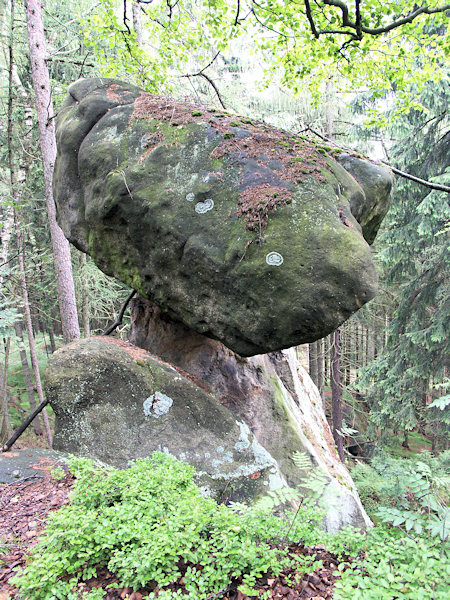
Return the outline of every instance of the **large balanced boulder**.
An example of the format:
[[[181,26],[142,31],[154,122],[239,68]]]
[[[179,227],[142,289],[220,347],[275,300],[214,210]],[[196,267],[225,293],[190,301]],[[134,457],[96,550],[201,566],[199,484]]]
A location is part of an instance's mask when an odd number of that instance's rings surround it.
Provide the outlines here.
[[[217,339],[242,356],[264,353],[315,340],[327,335],[376,294],[377,278],[366,237],[371,242],[388,205],[392,179],[389,170],[361,159],[348,158],[339,165],[335,152],[297,136],[223,112],[152,95],[121,81],[95,78],[74,83],[57,118],[58,155],[55,168],[54,187],[59,222],[69,240],[92,257],[102,270],[126,283],[157,304],[165,313],[198,333]]]

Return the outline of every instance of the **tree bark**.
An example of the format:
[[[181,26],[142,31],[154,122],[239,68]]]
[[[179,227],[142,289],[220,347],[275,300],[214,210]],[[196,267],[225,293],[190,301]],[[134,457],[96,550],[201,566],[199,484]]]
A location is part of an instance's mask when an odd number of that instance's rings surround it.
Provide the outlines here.
[[[324,386],[327,386],[329,383],[329,352],[330,340],[330,336],[326,336],[328,337],[323,338],[323,346],[324,368]]]
[[[51,348],[51,352],[53,353],[55,352],[57,348],[56,346],[55,337],[54,333],[53,326],[49,326],[48,331],[50,342]]]
[[[83,275],[82,280],[82,307],[83,323],[84,337],[90,337],[90,326],[89,303],[89,294],[86,279]],[[82,253],[81,256],[81,265],[82,271],[85,266],[87,262],[87,258],[86,254]]]
[[[404,430],[404,438],[402,443],[402,447],[409,449],[409,432],[408,430]]]
[[[56,155],[56,144],[54,118],[50,80],[46,59],[46,46],[40,0],[25,0],[29,47],[32,76],[40,135],[40,143],[43,165],[46,201],[53,252],[59,304],[64,342],[67,343],[80,337],[69,244],[56,221],[56,211],[53,197],[52,184],[53,171]]]
[[[321,339],[317,341],[317,353],[318,375],[318,381],[317,386],[323,402],[324,398],[324,341],[325,340]]]
[[[136,34],[136,39],[138,46],[142,46],[143,40],[143,31],[141,13],[141,9],[138,2],[136,0],[132,0],[132,12],[133,28]]]
[[[344,462],[343,436],[338,433],[342,431],[342,395],[341,382],[340,359],[340,333],[338,328],[332,335],[331,355],[330,358],[332,371],[331,376],[332,408],[332,430],[338,453],[340,460]]]

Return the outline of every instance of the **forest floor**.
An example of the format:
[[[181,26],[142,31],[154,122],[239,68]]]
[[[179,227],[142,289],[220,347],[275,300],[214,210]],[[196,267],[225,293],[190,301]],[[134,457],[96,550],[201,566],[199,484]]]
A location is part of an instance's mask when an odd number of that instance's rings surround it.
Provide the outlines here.
[[[0,600],[20,600],[20,593],[11,581],[12,576],[25,565],[27,556],[37,541],[45,526],[48,515],[68,502],[70,490],[74,483],[74,477],[68,472],[59,480],[51,474],[59,464],[50,457],[40,457],[29,465],[36,474],[22,477],[16,481],[0,484]],[[276,577],[272,577],[268,574],[257,581],[257,587],[261,597],[276,600],[327,600],[332,598],[333,588],[338,560],[322,546],[306,547],[300,544],[290,545],[290,552],[301,556],[316,556],[315,560],[322,560],[322,567],[307,575],[298,573],[293,569],[288,570]],[[96,578],[80,585],[80,592],[101,586],[105,591],[105,600],[140,600],[152,590],[150,588],[134,591],[130,588],[116,588],[109,587],[118,582],[116,577],[105,569],[99,571]],[[237,580],[230,583],[227,589],[217,594],[212,592],[209,600],[245,600],[250,597],[237,590],[242,581]],[[183,576],[172,588],[183,590]],[[28,458],[33,461],[31,450]]]

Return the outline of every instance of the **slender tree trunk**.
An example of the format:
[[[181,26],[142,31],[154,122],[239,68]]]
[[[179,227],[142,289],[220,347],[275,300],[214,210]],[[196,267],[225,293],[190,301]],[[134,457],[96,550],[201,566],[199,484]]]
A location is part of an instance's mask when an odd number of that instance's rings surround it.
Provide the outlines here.
[[[15,325],[16,335],[18,337],[20,345],[20,361],[22,364],[23,377],[25,381],[25,387],[30,405],[30,412],[36,411],[36,400],[34,396],[33,382],[31,378],[30,368],[28,365],[28,360],[24,345],[23,338],[22,324],[18,320]],[[36,435],[42,435],[42,428],[38,417],[33,422],[33,430]]]
[[[324,354],[323,356],[324,341],[321,339],[317,341],[317,352],[318,374],[318,382],[317,386],[323,402],[324,398]]]
[[[4,349],[5,357],[3,367],[0,372],[0,404],[1,408],[0,413],[0,440],[2,444],[11,436],[12,432],[9,414],[7,387],[8,381],[9,360],[10,346],[10,337],[4,339]]]
[[[309,374],[311,378],[316,386],[318,385],[318,369],[317,346],[317,342],[308,344],[309,358]]]
[[[328,385],[330,380],[329,377],[329,354],[330,340],[330,336],[326,336],[323,340],[323,345],[324,367],[324,386]]]
[[[35,377],[36,387],[39,400],[39,404],[43,402],[44,398],[38,363],[35,342],[32,325],[25,270],[24,263],[22,237],[19,229],[16,224],[17,230],[17,242],[18,252],[19,272],[24,308],[29,343],[30,355],[31,361]],[[52,436],[47,413],[45,407],[42,413],[46,435],[51,448],[52,443]]]
[[[56,346],[55,337],[54,333],[53,326],[49,326],[48,331],[50,342],[51,348],[51,352],[53,353],[55,352],[57,348]]]
[[[83,325],[84,334],[85,338],[90,337],[90,325],[89,302],[89,294],[86,279],[83,275],[82,280],[82,303]],[[87,256],[83,253],[81,256],[82,271],[87,263]]]
[[[344,457],[343,438],[338,432],[342,432],[342,394],[341,381],[340,358],[340,332],[338,328],[334,333],[331,348],[331,354],[330,358],[332,371],[331,378],[332,404],[332,429],[339,457],[342,462],[344,462]]]
[[[40,0],[25,0],[26,14],[32,78],[38,119],[43,166],[47,209],[53,252],[58,296],[64,343],[80,338],[80,334],[78,321],[69,244],[56,221],[56,211],[53,197],[52,184],[53,171],[56,155],[56,144],[53,108],[50,81],[46,58],[46,46]]]

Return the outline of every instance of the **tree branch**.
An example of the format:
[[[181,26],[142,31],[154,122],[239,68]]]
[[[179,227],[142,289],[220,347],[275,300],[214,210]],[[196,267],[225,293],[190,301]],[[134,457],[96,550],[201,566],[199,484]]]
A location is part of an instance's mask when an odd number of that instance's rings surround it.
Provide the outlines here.
[[[312,16],[311,7],[309,1],[310,0],[304,0],[306,15],[311,28],[311,30],[313,34],[316,39],[319,38],[319,34],[317,30]]]
[[[425,186],[431,189],[442,191],[450,193],[450,187],[445,185],[432,182],[425,180],[400,170],[396,168],[384,161],[379,161],[383,164],[388,167],[396,174],[404,178],[408,179]]]
[[[355,0],[355,8],[356,22],[352,21],[349,17],[349,11],[346,3],[342,0],[323,0],[323,4],[340,9],[342,18],[342,27],[346,27],[355,30],[356,34],[345,29],[333,30],[319,30],[316,37],[326,34],[352,35],[356,40],[361,40],[364,33],[370,35],[374,36],[386,33],[403,25],[410,23],[423,14],[430,15],[445,12],[450,10],[450,4],[445,4],[440,7],[431,8],[426,5],[415,9],[407,15],[399,18],[384,26],[376,27],[370,27],[363,25],[360,7],[362,0]],[[311,25],[312,16],[309,4],[309,0],[304,0],[305,4],[307,18]]]
[[[222,108],[226,110],[226,107],[224,103],[217,87],[213,80],[203,72],[207,69],[213,64],[220,54],[221,51],[219,50],[210,62],[204,67],[199,71],[197,73],[182,75],[181,78],[203,77],[213,88],[222,107]]]
[[[385,161],[379,161],[384,165],[391,169],[394,173],[402,177],[413,181],[431,189],[442,191],[450,193],[450,187],[443,184],[434,183],[420,178],[398,169]],[[324,141],[332,143],[335,147],[346,152],[355,156],[355,152],[351,149],[339,146],[334,143],[334,141],[324,136],[309,126],[301,131],[309,131]]]
[[[133,290],[129,295],[125,301],[119,313],[117,320],[102,333],[102,336],[107,336],[111,334],[118,326],[122,324],[124,315],[129,303],[136,293],[136,290]]]

